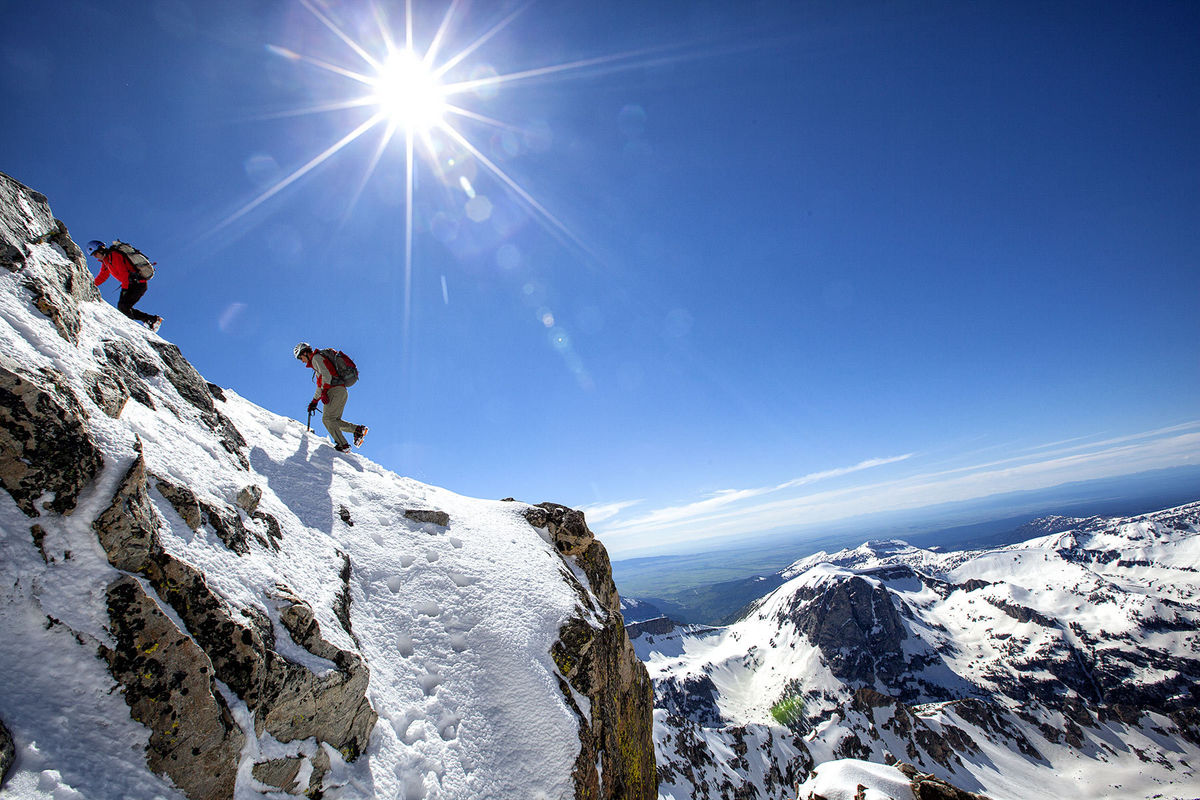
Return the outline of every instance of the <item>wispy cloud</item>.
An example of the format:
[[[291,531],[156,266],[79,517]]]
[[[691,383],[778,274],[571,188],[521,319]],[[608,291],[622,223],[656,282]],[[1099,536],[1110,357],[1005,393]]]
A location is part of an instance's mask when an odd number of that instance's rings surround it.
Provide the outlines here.
[[[583,511],[589,523],[594,525],[616,516],[627,508],[640,504],[644,501],[640,499],[579,506],[578,510]]]
[[[689,504],[660,509],[639,517],[610,526],[609,530],[618,532],[630,529],[658,528],[667,525],[676,525],[687,521],[706,518],[719,509],[754,498],[791,489],[885,465],[902,461],[912,457],[912,453],[892,457],[868,459],[851,466],[815,472],[777,484],[758,488],[719,490],[706,498]]]
[[[883,459],[873,459],[848,467],[826,470],[767,487],[723,491],[688,504],[659,509],[605,526],[600,532],[611,550],[633,549],[652,537],[656,545],[827,523],[871,513],[902,511],[1017,491],[1042,489],[1069,482],[1114,477],[1148,470],[1200,463],[1200,420],[1179,425],[1082,443],[1083,439],[1070,439],[1031,448],[1021,455],[949,469],[921,472],[893,479],[799,494],[794,490],[822,481],[909,459],[912,454]]]

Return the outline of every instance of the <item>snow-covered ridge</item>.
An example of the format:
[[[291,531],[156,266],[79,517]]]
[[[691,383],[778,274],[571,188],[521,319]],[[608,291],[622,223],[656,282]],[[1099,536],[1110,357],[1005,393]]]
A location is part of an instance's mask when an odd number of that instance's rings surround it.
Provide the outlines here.
[[[787,582],[759,601],[742,621],[701,637],[681,635],[659,647],[638,636],[656,686],[656,739],[664,775],[663,796],[681,798],[721,787],[748,797],[779,798],[812,765],[847,757],[880,762],[895,758],[991,798],[1052,798],[1060,796],[1194,798],[1200,794],[1200,718],[1195,711],[1200,686],[1200,502],[1126,518],[1050,519],[1030,524],[1033,537],[1019,545],[942,554],[891,541],[805,558],[787,569]],[[744,751],[752,740],[760,746],[755,759]]]
[[[98,301],[79,251],[42,197],[0,174],[0,486],[0,754],[5,798],[250,798],[322,793],[325,797],[481,798],[654,797],[655,773],[650,735],[650,684],[625,635],[606,555],[576,511],[474,499],[395,475],[359,455],[337,454],[325,439],[201,378],[173,345]]]

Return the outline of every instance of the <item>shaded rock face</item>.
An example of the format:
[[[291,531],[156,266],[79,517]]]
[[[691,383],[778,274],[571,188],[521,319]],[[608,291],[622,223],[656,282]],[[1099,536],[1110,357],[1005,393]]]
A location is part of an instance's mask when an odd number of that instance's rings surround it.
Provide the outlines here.
[[[249,461],[244,451],[248,444],[231,421],[216,408],[213,394],[208,384],[174,344],[149,339],[149,344],[158,352],[166,367],[165,375],[181,397],[197,409],[204,424],[217,434],[223,447],[243,469],[249,469]]]
[[[7,175],[0,173],[0,267],[21,275],[24,287],[31,293],[34,305],[52,321],[60,336],[76,344],[81,324],[80,302],[99,299],[100,295],[94,286],[83,255],[67,234],[65,226],[52,215],[45,196],[30,189]],[[58,247],[68,256],[68,261],[49,268],[34,258],[38,248]]]
[[[814,589],[807,587],[797,592],[788,607],[782,610],[779,621],[788,620],[819,648],[834,675],[850,684],[874,685],[877,680],[886,685],[894,685],[909,667],[901,644],[908,634],[887,590],[862,578],[855,576]]]
[[[228,798],[233,796],[238,760],[245,737],[233,719],[213,680],[214,671],[208,657],[190,638],[180,632],[134,578],[126,575],[113,582],[107,590],[111,632],[116,646],[101,651],[114,677],[122,686],[132,717],[152,730],[146,753],[148,766],[157,773],[166,774],[188,797]]]
[[[267,612],[253,607],[236,611],[209,588],[202,573],[164,551],[156,533],[162,524],[152,503],[144,459],[139,455],[125,476],[109,507],[92,524],[112,566],[144,577],[160,598],[178,614],[198,651],[171,671],[172,681],[200,681],[214,677],[224,682],[255,714],[256,734],[267,732],[281,742],[315,738],[338,749],[347,761],[359,757],[377,718],[366,697],[369,670],[359,654],[339,649],[322,637],[312,610],[282,585],[276,600],[282,604],[280,620],[296,644],[337,667],[320,676],[275,651],[275,635]],[[135,720],[156,719],[146,711],[138,670],[113,668],[114,677],[121,683]],[[201,518],[211,524],[213,517],[207,505],[198,503],[190,491],[158,481],[186,520],[203,510]],[[192,751],[171,750],[169,758],[183,770],[214,771]],[[152,638],[159,644],[187,637],[167,617]],[[117,616],[140,607],[135,598],[116,607],[110,586],[110,609],[115,627],[130,624]],[[181,728],[212,726],[203,718],[195,722],[183,706],[170,721]],[[158,758],[153,737],[147,761],[158,771],[165,762]],[[184,790],[193,798],[230,796]],[[236,750],[227,768],[236,771]],[[131,589],[122,589],[118,599],[126,599]]]
[[[547,529],[559,554],[574,558],[575,564],[582,570],[599,605],[595,604],[565,562],[562,569],[563,579],[577,586],[581,608],[562,628],[551,654],[561,674],[560,687],[566,701],[579,717],[581,749],[573,771],[576,800],[653,800],[658,796],[653,736],[653,688],[645,667],[638,659],[626,633],[607,551],[587,527],[582,512],[548,503],[529,508],[524,514],[534,527]],[[575,701],[571,689],[589,698],[591,714],[584,714]]]
[[[86,427],[86,411],[74,394],[58,376],[48,372],[37,378],[19,373],[11,363],[0,359],[0,482],[24,513],[31,517],[39,516],[38,500],[49,494],[53,496],[42,501],[43,509],[69,515],[75,508],[79,492],[103,469],[103,458]]]
[[[683,678],[672,676],[658,682],[655,686],[655,706],[664,709],[670,714],[690,720],[702,726],[717,727],[723,723],[717,703],[718,691],[711,678],[706,675],[691,675]]]

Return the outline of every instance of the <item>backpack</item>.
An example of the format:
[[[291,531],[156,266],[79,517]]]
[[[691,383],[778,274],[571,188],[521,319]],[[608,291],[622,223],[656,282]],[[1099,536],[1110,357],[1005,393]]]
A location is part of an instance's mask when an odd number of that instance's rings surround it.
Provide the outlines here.
[[[154,264],[144,254],[130,244],[115,239],[109,249],[119,252],[127,258],[132,266],[135,276],[141,280],[147,281],[155,275]]]
[[[341,385],[349,387],[357,382],[359,375],[356,365],[352,359],[342,351],[329,348],[316,351],[326,357],[332,362],[337,374],[337,379]]]

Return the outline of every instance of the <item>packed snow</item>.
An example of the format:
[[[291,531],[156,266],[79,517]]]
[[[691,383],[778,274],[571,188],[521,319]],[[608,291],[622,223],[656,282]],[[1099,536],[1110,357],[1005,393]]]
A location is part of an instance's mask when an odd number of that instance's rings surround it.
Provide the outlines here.
[[[255,546],[248,555],[235,556],[207,527],[194,533],[156,489],[152,499],[166,526],[159,532],[167,551],[202,570],[212,588],[234,607],[258,607],[271,616],[281,647],[291,639],[280,625],[276,599],[282,583],[314,608],[322,635],[339,647],[361,652],[371,667],[369,701],[380,716],[363,758],[347,764],[328,746],[334,764],[325,798],[562,798],[574,796],[571,769],[579,749],[578,722],[558,689],[558,672],[548,652],[580,600],[560,574],[562,561],[545,534],[524,520],[522,503],[476,500],[396,475],[358,454],[337,454],[324,436],[307,432],[302,423],[270,413],[229,390],[217,405],[248,441],[249,471],[242,470],[162,374],[146,379],[156,409],[130,400],[117,420],[102,413],[79,383],[79,376],[98,366],[93,352],[104,340],[121,339],[157,362],[148,342],[160,338],[103,303],[82,303],[83,326],[78,347],[65,340],[34,306],[19,274],[0,270],[0,352],[10,368],[29,375],[48,367],[63,373],[88,412],[90,431],[103,450],[105,469],[83,492],[73,515],[27,518],[6,492],[0,492],[0,715],[17,743],[17,760],[4,788],[5,800],[184,798],[167,780],[148,771],[143,756],[150,731],[134,721],[96,648],[109,641],[105,587],[120,574],[108,563],[90,523],[108,504],[141,444],[150,472],[192,489],[199,498],[227,505],[249,483],[264,489],[260,507],[282,523],[282,552]],[[223,692],[247,738],[236,790],[238,800],[274,796],[250,775],[257,756],[313,755],[316,740],[283,744],[255,734],[251,714],[231,691]],[[349,557],[353,641],[333,613],[343,554]],[[66,256],[55,244],[34,245],[25,270],[45,269]],[[405,509],[436,509],[449,513],[448,527],[405,520]],[[318,671],[329,665],[295,647],[284,653]],[[35,521],[45,529],[44,560],[29,531]],[[311,391],[303,374],[297,371],[297,394]]]

